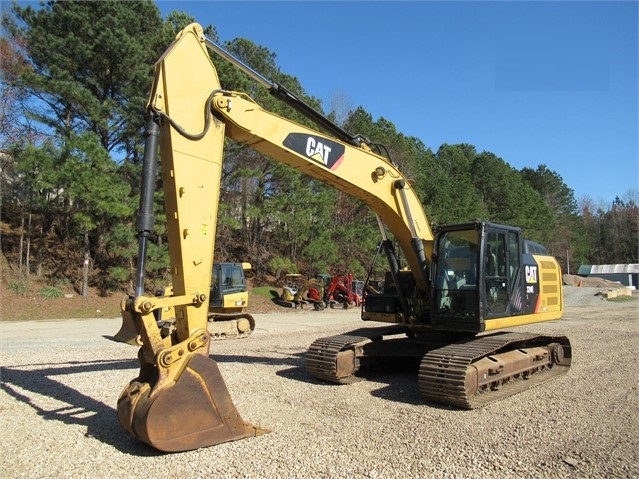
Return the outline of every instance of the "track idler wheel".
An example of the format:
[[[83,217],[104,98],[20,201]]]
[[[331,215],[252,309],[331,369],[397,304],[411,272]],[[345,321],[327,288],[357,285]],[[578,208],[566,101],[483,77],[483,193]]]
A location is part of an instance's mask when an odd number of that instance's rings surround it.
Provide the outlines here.
[[[155,390],[149,382],[132,381],[123,391],[118,401],[118,418],[122,427],[138,439],[161,451],[168,452],[180,452],[205,447],[249,437],[260,435],[269,431],[244,422],[233,403],[216,362],[209,357],[201,354],[195,354],[186,359],[186,365],[174,383]]]
[[[558,343],[552,343],[547,346],[552,356],[552,364],[563,365],[570,365],[570,359],[566,357],[566,355],[563,344]]]

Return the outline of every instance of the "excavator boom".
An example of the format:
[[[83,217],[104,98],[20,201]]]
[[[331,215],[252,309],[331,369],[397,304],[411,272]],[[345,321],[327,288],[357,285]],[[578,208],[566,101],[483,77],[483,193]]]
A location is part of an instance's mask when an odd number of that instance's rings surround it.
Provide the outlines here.
[[[185,28],[169,54],[164,55],[158,65],[162,70],[169,56],[178,56],[183,68],[179,72],[170,69],[180,80],[163,79],[156,82],[150,101],[151,108],[168,119],[174,127],[170,133],[172,149],[168,151],[163,147],[163,157],[178,153],[173,142],[187,142],[189,154],[197,151],[212,161],[222,161],[221,143],[214,147],[190,139],[212,129],[292,167],[364,202],[376,213],[393,234],[400,247],[406,252],[418,249],[417,253],[407,254],[407,261],[416,275],[418,284],[426,290],[428,280],[425,269],[425,260],[432,252],[433,233],[416,194],[411,191],[412,185],[388,159],[372,152],[366,145],[324,119],[322,125],[332,125],[331,129],[350,141],[340,141],[265,110],[244,93],[222,90],[213,64],[205,48],[215,44],[203,36],[200,25],[193,24]],[[314,111],[295,99],[291,93],[259,76],[272,93],[303,112]],[[182,39],[186,36],[192,36],[194,41],[199,41],[201,48],[195,49]],[[209,109],[219,121],[209,119]],[[225,52],[237,65],[241,62]],[[312,119],[325,118],[315,112]],[[206,77],[209,81],[194,81]],[[224,51],[216,46],[215,51]]]

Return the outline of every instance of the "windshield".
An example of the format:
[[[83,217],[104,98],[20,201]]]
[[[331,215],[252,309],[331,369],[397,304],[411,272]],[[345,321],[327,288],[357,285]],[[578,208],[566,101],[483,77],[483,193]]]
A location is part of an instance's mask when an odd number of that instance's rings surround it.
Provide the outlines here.
[[[479,235],[477,230],[473,229],[452,231],[442,233],[438,236],[435,287],[435,305],[438,316],[460,319],[465,318],[475,318],[478,313],[478,253]]]
[[[241,264],[222,264],[220,278],[223,292],[242,290],[245,290],[245,282],[243,270]]]

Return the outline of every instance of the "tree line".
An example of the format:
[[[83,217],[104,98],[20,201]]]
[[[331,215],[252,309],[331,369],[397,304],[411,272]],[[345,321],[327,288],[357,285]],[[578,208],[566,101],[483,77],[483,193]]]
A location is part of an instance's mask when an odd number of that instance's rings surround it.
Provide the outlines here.
[[[195,19],[177,10],[163,19],[154,2],[145,0],[122,2],[66,1],[51,1],[38,8],[15,5],[2,16],[2,78],[0,132],[2,204],[2,250],[10,268],[26,277],[46,278],[52,285],[71,282],[79,291],[91,286],[104,290],[131,290],[137,251],[135,222],[141,172],[144,111],[152,79],[152,66],[180,29]],[[417,138],[404,135],[386,118],[375,119],[363,107],[351,108],[339,99],[325,112],[320,100],[307,94],[296,77],[280,72],[275,53],[242,37],[221,42],[214,26],[207,26],[206,34],[265,76],[281,84],[348,131],[385,146],[383,150],[412,182],[432,223],[443,224],[482,220],[521,226],[527,238],[544,244],[566,270],[582,264],[639,263],[637,192],[629,192],[606,207],[585,199],[578,205],[573,192],[558,174],[543,164],[518,170],[491,152],[478,152],[471,144],[443,144],[434,152]],[[281,272],[301,272],[310,275],[321,272],[366,274],[380,238],[374,214],[360,202],[255,151],[226,140],[215,252],[216,261],[250,261],[258,281]],[[268,94],[266,90],[224,60],[214,58],[222,88],[246,92],[267,110],[318,129],[306,119]],[[163,213],[163,195],[160,187],[156,194],[156,224],[148,262],[149,289],[167,280],[166,222]]]

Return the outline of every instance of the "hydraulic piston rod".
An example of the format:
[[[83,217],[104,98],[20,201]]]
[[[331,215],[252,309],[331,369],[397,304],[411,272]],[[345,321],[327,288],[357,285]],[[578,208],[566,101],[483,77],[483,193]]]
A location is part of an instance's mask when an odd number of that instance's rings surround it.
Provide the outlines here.
[[[204,42],[207,47],[224,58],[229,61],[253,79],[268,89],[269,93],[285,103],[320,126],[324,128],[343,141],[355,146],[361,146],[362,139],[349,133],[302,101],[293,93],[284,87],[268,79],[256,71],[219,45],[204,36]]]

